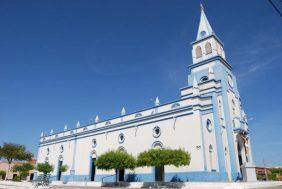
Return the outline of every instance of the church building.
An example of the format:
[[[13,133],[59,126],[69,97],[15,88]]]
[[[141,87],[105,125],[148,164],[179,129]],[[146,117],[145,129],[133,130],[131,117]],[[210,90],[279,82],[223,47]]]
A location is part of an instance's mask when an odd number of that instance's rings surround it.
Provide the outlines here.
[[[251,147],[247,117],[242,106],[235,76],[232,71],[232,67],[226,59],[223,43],[213,30],[205,14],[202,6],[197,36],[195,41],[191,43],[192,47],[192,63],[189,67],[189,72],[187,86],[180,89],[180,98],[174,101],[162,105],[157,97],[153,107],[130,113],[123,108],[120,116],[102,121],[97,115],[94,123],[87,125],[81,125],[77,123],[76,127],[70,129],[66,127],[60,132],[42,133],[39,141],[38,158],[38,163],[48,162],[55,167],[51,174],[52,180],[101,182],[115,181],[115,172],[96,169],[95,160],[102,154],[110,150],[123,150],[135,156],[142,152],[152,148],[166,148],[177,149],[181,148],[190,153],[191,157],[190,165],[178,167],[166,166],[162,169],[153,167],[140,167],[133,170],[119,170],[118,179],[122,181],[138,182],[171,181],[234,181],[238,180],[251,181],[256,180]],[[68,170],[62,174],[59,169],[63,165],[68,165]]]

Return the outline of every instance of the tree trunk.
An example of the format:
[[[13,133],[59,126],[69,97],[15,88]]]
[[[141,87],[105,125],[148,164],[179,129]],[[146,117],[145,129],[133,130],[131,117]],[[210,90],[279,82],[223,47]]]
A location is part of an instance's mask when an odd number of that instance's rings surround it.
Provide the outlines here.
[[[118,175],[118,169],[115,169],[116,179],[115,178],[116,182],[117,185],[118,182],[118,178],[119,180]]]
[[[7,180],[9,172],[10,172],[11,167],[11,163],[8,162],[8,169],[5,176],[5,180]]]

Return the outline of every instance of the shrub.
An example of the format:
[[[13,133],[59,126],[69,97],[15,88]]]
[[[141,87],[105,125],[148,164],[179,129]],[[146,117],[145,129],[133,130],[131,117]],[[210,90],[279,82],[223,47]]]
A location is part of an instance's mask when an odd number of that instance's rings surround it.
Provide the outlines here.
[[[21,180],[20,176],[16,176],[11,180],[13,181],[18,182],[22,181]]]
[[[66,172],[68,168],[68,166],[66,165],[62,165],[60,168],[61,173],[62,172]]]
[[[22,163],[24,164],[14,165],[13,167],[13,171],[15,172],[19,172],[20,174],[19,176],[21,180],[27,179],[25,178],[29,175],[29,171],[34,169],[34,166],[32,164],[28,163]]]
[[[53,171],[54,167],[47,162],[43,163],[38,163],[36,168],[39,172],[43,172],[44,174],[45,175]]]
[[[143,152],[138,155],[137,161],[137,165],[142,167],[145,166],[154,166],[159,167],[167,165],[173,165],[177,167],[187,165],[191,164],[190,163],[190,154],[187,152],[181,149],[174,150],[170,149],[150,149],[150,150]]]
[[[3,170],[0,170],[0,179],[5,178],[6,174],[7,173]]]
[[[118,150],[116,151],[110,151],[103,154],[99,156],[96,162],[96,165],[98,169],[100,169],[109,170],[114,169],[116,173],[116,182],[118,181],[117,174],[119,169],[134,169],[136,166],[136,159],[131,155],[124,151]]]

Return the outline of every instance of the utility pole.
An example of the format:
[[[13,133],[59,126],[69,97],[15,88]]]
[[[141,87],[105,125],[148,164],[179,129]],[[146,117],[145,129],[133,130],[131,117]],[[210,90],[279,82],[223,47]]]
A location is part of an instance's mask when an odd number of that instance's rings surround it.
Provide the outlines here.
[[[268,178],[266,166],[264,159],[263,160],[264,169],[265,173],[266,180],[267,182]]]

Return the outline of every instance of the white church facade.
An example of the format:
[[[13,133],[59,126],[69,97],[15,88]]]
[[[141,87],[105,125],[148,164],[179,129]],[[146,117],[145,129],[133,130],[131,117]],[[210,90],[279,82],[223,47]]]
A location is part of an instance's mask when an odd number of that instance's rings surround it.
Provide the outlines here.
[[[74,181],[115,181],[114,171],[105,171],[96,168],[95,161],[100,155],[110,150],[124,150],[135,156],[142,152],[151,148],[167,148],[176,149],[181,148],[189,152],[191,156],[191,161],[189,166],[176,167],[172,166],[165,166],[165,173],[153,167],[142,167],[131,170],[122,170],[119,174],[119,180],[147,182],[158,181],[233,181],[238,179],[255,180],[255,175],[247,119],[242,107],[236,81],[231,65],[227,62],[222,42],[213,31],[201,6],[201,16],[196,41],[192,43],[192,63],[189,67],[188,85],[180,89],[181,97],[173,102],[161,104],[157,97],[154,107],[127,114],[124,107],[119,117],[100,121],[98,115],[94,123],[82,126],[78,123],[76,127],[72,129],[65,127],[63,131],[56,133],[52,131],[48,134],[41,134],[38,152],[38,163],[48,162],[54,166],[54,170],[51,175],[53,180]],[[68,170],[64,174],[59,171],[60,165],[68,165]]]

